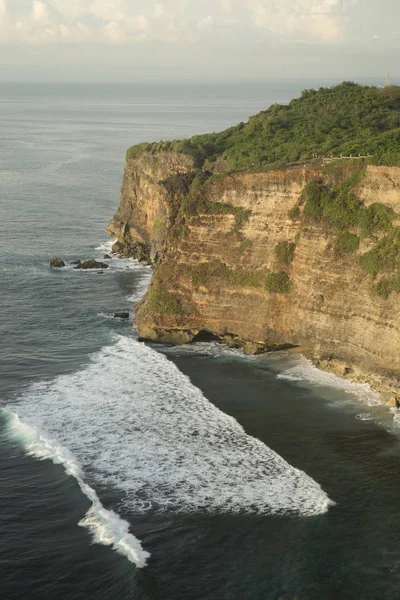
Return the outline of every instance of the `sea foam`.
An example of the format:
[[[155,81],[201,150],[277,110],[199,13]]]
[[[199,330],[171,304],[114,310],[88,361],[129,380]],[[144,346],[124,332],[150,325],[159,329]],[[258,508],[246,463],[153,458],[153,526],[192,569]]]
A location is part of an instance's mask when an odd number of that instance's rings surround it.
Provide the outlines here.
[[[91,364],[78,372],[34,385],[8,409],[17,414],[19,426],[29,427],[34,439],[28,435],[25,444],[30,453],[64,463],[69,473],[78,479],[83,490],[90,497],[96,484],[117,490],[120,498],[120,508],[137,513],[155,512],[182,513],[238,513],[310,516],[326,512],[331,502],[318,483],[291,465],[260,441],[246,434],[236,420],[220,411],[164,356],[130,337],[118,336],[115,345],[106,347],[92,356]],[[95,495],[93,502],[93,515],[102,514]],[[116,544],[119,550],[125,538],[118,535]],[[89,514],[86,524],[94,527]],[[139,556],[135,564],[142,564]]]
[[[84,518],[78,524],[88,529],[91,533],[95,542],[105,545],[110,545],[118,552],[124,555],[132,562],[141,568],[146,566],[146,562],[150,554],[143,549],[139,540],[129,532],[129,523],[120,518],[114,511],[106,509],[101,503],[94,489],[85,481],[81,466],[76,458],[68,449],[61,446],[54,440],[48,438],[36,428],[21,421],[18,415],[8,410],[3,410],[7,417],[8,430],[12,437],[23,443],[28,454],[42,460],[49,459],[55,463],[63,465],[67,473],[76,479],[82,491],[92,503]]]
[[[379,393],[373,391],[368,384],[354,383],[334,374],[319,369],[313,365],[311,361],[300,355],[291,358],[295,361],[295,364],[276,376],[279,379],[284,379],[290,381],[298,382],[302,381],[320,387],[326,387],[338,389],[353,396],[371,406],[373,405],[380,404],[380,397]]]

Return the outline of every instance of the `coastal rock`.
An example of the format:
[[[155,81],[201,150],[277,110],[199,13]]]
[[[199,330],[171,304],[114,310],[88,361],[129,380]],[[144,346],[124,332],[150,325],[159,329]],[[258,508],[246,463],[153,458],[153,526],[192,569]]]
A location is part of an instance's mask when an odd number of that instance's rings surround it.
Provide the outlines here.
[[[65,263],[61,258],[55,257],[56,258],[52,258],[50,262],[50,266],[54,268],[60,268],[65,267]]]
[[[114,318],[129,319],[129,311],[116,311],[114,314]]]
[[[118,241],[114,243],[112,247],[112,253],[115,254],[122,254],[125,246],[124,243]]]
[[[107,269],[108,265],[102,262],[97,261],[93,259],[89,259],[89,260],[84,261],[79,264],[74,268],[76,269],[80,269],[84,270],[93,269]]]
[[[103,257],[103,259],[111,259],[111,256],[108,254],[104,254]]]
[[[148,246],[144,243],[125,238],[127,240],[123,242],[117,242],[113,245],[112,249],[113,253],[118,255],[119,257],[136,259],[140,262],[147,264],[151,264],[150,255],[150,250]]]

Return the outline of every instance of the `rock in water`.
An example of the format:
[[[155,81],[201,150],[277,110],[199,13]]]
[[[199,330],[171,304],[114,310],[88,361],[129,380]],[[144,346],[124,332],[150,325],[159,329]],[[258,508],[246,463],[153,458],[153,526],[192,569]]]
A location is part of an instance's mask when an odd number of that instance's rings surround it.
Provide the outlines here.
[[[60,268],[65,267],[65,262],[61,259],[57,257],[53,258],[52,258],[50,262],[50,266],[56,268]]]
[[[117,242],[114,243],[112,247],[112,253],[119,254],[123,252],[125,245],[122,243],[117,241]]]
[[[129,312],[127,311],[117,311],[116,313],[115,311],[114,318],[128,319],[129,317]]]
[[[93,259],[89,259],[89,260],[84,261],[79,264],[74,268],[77,269],[81,269],[85,270],[92,269],[107,269],[108,265],[104,263],[97,261]]]
[[[135,241],[131,240],[128,242],[115,242],[112,248],[112,252],[120,257],[129,258],[133,258],[145,264],[151,264],[150,255],[150,248],[145,244]]]
[[[111,256],[108,254],[104,254],[103,259],[111,259]]]

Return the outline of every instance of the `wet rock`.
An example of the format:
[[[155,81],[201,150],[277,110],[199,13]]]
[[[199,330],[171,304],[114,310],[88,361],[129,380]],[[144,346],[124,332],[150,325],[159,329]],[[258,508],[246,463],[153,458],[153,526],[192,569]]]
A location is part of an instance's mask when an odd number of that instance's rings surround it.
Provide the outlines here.
[[[89,260],[84,261],[79,264],[74,268],[77,269],[81,269],[85,270],[94,269],[107,269],[108,265],[104,263],[97,261],[93,259],[89,259]]]
[[[55,257],[56,258],[52,258],[50,262],[50,266],[54,268],[60,268],[65,267],[65,263],[61,258]]]
[[[123,253],[125,246],[126,245],[118,241],[114,243],[112,247],[112,253],[119,254]]]
[[[256,355],[261,354],[266,352],[266,348],[263,344],[255,343],[257,342],[246,341],[245,343],[244,341],[242,348],[243,348],[243,352],[248,355]]]
[[[108,254],[104,254],[103,259],[111,259],[111,256]]]
[[[131,240],[123,243],[119,241],[115,243],[112,248],[112,252],[116,254],[121,257],[137,259],[140,262],[147,264],[151,264],[150,255],[150,249],[147,245],[140,242],[132,241]]]
[[[129,319],[129,311],[118,311],[114,313],[114,318]]]

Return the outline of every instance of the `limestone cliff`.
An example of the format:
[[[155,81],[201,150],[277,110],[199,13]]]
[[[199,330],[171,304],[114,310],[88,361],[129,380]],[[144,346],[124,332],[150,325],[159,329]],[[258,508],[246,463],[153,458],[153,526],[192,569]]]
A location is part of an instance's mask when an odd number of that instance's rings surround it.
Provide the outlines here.
[[[327,178],[317,166],[309,166],[258,173],[247,172],[216,176],[194,169],[193,157],[171,152],[146,153],[127,161],[119,210],[107,230],[122,243],[140,241],[150,248],[155,267],[153,279],[147,294],[137,307],[136,322],[141,337],[148,340],[178,343],[214,336],[250,352],[294,346],[301,347],[323,366],[337,369],[342,374],[369,380],[381,389],[396,391],[400,367],[400,296],[395,292],[382,295],[376,294],[376,277],[362,269],[360,258],[379,243],[385,231],[363,236],[351,253],[338,250],[338,228],[327,226],[324,219],[304,219],[305,204],[303,190],[310,182]],[[400,209],[400,168],[368,166],[362,179],[353,186],[352,193],[366,205],[385,204],[393,213],[394,224]]]

